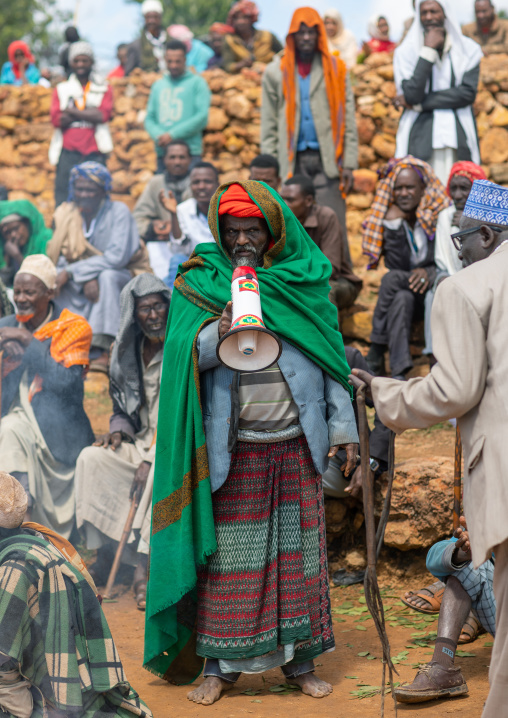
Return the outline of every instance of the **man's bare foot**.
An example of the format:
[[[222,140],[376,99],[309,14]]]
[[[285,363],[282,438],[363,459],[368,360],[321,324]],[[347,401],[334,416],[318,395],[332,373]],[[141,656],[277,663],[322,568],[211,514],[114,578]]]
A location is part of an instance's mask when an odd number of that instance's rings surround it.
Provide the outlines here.
[[[322,698],[332,693],[333,689],[332,685],[320,679],[313,672],[309,672],[294,678],[286,678],[287,683],[297,685],[299,686],[304,694],[317,698]]]
[[[198,704],[206,705],[210,705],[218,701],[224,691],[228,690],[233,687],[234,683],[229,683],[215,676],[208,676],[200,686],[187,694],[188,699]]]

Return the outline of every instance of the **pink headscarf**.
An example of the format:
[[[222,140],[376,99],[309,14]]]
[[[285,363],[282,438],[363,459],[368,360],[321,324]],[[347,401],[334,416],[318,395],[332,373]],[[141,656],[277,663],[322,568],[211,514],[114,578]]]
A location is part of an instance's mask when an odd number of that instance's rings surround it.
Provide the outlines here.
[[[180,24],[173,24],[168,27],[167,30],[169,37],[180,41],[186,46],[188,53],[192,47],[192,41],[194,37],[193,33],[187,26]]]

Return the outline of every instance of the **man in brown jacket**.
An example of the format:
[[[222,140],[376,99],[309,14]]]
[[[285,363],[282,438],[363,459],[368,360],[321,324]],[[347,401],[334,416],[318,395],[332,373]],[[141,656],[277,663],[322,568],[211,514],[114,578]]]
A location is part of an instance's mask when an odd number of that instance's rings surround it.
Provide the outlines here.
[[[483,179],[474,183],[460,222],[460,231],[452,236],[465,269],[443,281],[436,292],[432,313],[432,332],[437,363],[428,376],[404,382],[383,378],[373,378],[366,372],[354,370],[353,382],[358,387],[358,377],[370,386],[380,421],[398,433],[410,428],[424,428],[456,416],[461,433],[465,458],[464,503],[471,543],[473,564],[476,569],[495,552],[494,593],[497,605],[496,636],[490,667],[491,688],[482,718],[505,716],[508,697],[508,473],[505,454],[506,438],[508,434],[508,282],[508,190]]]
[[[316,191],[311,179],[303,175],[296,175],[284,183],[281,189],[281,196],[303,226],[311,238],[330,261],[332,265],[332,273],[330,279],[330,300],[340,309],[348,308],[354,303],[362,287],[362,280],[354,274],[351,264],[347,257],[344,233],[337,217],[333,210],[316,202]]]
[[[497,16],[494,6],[490,0],[476,0],[475,5],[475,13],[476,21],[472,23],[467,24],[462,27],[463,34],[477,42],[482,48],[484,55],[504,53],[508,53],[508,20]]]

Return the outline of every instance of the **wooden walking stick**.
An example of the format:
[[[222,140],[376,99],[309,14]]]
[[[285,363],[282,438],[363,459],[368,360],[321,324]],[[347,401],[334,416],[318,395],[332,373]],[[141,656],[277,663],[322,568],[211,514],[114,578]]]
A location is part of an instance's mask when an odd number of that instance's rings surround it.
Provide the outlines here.
[[[456,431],[455,450],[454,473],[454,490],[453,513],[453,527],[454,531],[460,526],[461,506],[461,489],[462,467],[462,443],[460,430],[457,425]]]
[[[393,673],[398,673],[391,660],[390,649],[385,623],[383,604],[378,584],[376,569],[377,555],[376,534],[374,512],[374,475],[370,468],[369,432],[365,401],[366,384],[356,391],[360,445],[364,511],[366,531],[367,553],[367,567],[364,582],[364,589],[366,604],[373,619],[381,642],[383,655],[381,697],[381,718],[384,716],[384,706],[386,671],[388,666],[389,679],[395,710],[397,716],[397,704],[394,694]]]
[[[128,516],[124,527],[122,536],[118,546],[112,566],[103,596],[103,598],[111,598],[111,594],[118,570],[120,566],[122,555],[129,538],[137,509],[142,495],[142,490],[138,489],[134,490],[135,484],[134,480],[132,487],[133,493]]]

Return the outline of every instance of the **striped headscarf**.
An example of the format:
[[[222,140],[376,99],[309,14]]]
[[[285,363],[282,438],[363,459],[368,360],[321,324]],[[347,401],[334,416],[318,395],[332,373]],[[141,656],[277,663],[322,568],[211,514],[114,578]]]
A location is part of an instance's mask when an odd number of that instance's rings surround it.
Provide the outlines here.
[[[459,161],[454,164],[451,169],[446,189],[448,196],[451,197],[450,188],[451,181],[454,176],[462,176],[468,178],[472,183],[476,180],[486,180],[487,177],[482,167],[470,161]]]
[[[380,258],[383,245],[384,219],[389,208],[394,202],[393,192],[396,181],[401,171],[405,169],[412,169],[418,174],[424,183],[425,190],[416,212],[417,220],[430,241],[435,235],[438,213],[452,204],[447,194],[445,188],[438,178],[429,164],[410,155],[400,159],[392,159],[378,171],[380,179],[370,213],[363,223],[362,247],[364,252],[370,259],[369,269],[376,267]]]
[[[233,4],[227,16],[227,24],[232,25],[235,16],[240,13],[250,17],[253,24],[257,22],[259,15],[259,9],[255,2],[248,0],[240,0]]]
[[[104,165],[100,163],[91,161],[86,161],[74,167],[70,172],[69,189],[68,202],[74,201],[74,189],[76,180],[80,178],[84,178],[93,182],[104,189],[106,196],[109,197],[112,185],[112,178],[110,173]]]
[[[283,91],[286,105],[287,138],[289,163],[291,167],[295,158],[298,127],[295,126],[297,89],[295,85],[296,61],[296,51],[294,35],[299,30],[302,23],[310,27],[316,27],[318,31],[317,51],[321,53],[321,57],[326,93],[329,105],[335,156],[337,163],[341,162],[344,141],[347,69],[343,60],[330,53],[324,22],[317,11],[310,7],[301,7],[294,12],[286,40],[286,46],[280,62],[283,79]]]

